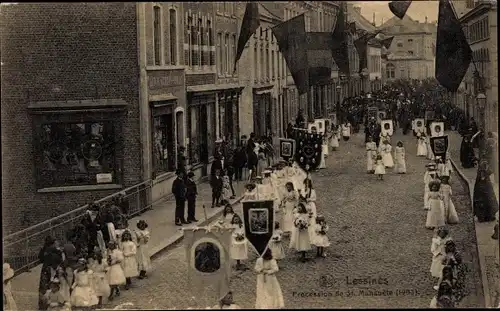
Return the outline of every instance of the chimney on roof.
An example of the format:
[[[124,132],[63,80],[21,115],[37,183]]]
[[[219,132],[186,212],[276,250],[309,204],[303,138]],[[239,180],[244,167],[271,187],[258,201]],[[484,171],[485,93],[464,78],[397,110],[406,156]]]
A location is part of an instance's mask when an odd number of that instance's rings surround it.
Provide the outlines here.
[[[426,25],[428,22],[428,18],[429,17],[425,16],[425,21]]]
[[[373,15],[373,19],[372,24],[374,27],[376,24],[376,14],[374,11]]]

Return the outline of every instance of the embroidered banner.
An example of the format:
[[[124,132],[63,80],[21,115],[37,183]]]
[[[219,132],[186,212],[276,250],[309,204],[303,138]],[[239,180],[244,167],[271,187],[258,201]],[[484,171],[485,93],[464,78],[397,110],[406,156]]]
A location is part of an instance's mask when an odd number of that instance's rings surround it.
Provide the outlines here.
[[[441,157],[445,162],[446,160],[446,155],[448,148],[448,136],[440,136],[438,137],[431,137],[430,140],[431,149],[435,157]]]
[[[273,234],[274,226],[274,201],[270,200],[256,200],[254,201],[243,201],[243,217],[246,239],[252,244],[259,255],[263,254]]]
[[[296,152],[295,159],[301,168],[307,171],[315,170],[319,165],[321,160],[322,151],[323,135],[321,134],[309,133],[305,131],[297,130],[296,131],[294,136],[296,141]]]

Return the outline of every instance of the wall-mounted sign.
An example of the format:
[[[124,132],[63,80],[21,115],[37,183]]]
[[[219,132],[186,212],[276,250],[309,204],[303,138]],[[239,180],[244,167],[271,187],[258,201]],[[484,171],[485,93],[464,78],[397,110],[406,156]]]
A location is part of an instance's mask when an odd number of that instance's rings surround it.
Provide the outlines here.
[[[169,88],[174,87],[184,86],[184,70],[161,70],[157,71],[148,71],[148,87],[150,91],[161,90],[165,90]]]
[[[98,184],[107,183],[112,183],[113,180],[112,175],[111,173],[99,173],[101,174],[96,174],[96,180]]]

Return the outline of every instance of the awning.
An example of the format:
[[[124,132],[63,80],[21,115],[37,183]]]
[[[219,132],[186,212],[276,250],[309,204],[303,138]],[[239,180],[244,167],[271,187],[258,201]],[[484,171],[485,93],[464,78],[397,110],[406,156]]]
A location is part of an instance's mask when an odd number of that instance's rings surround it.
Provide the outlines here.
[[[188,86],[187,88],[187,92],[190,93],[201,93],[212,92],[216,92],[224,90],[234,90],[241,91],[244,87],[239,84],[210,84],[210,85]]]
[[[122,99],[98,99],[94,100],[79,100],[57,101],[42,101],[29,104],[28,109],[52,109],[56,108],[61,109],[71,109],[92,108],[97,109],[101,108],[114,107],[123,107],[128,106],[127,102]]]

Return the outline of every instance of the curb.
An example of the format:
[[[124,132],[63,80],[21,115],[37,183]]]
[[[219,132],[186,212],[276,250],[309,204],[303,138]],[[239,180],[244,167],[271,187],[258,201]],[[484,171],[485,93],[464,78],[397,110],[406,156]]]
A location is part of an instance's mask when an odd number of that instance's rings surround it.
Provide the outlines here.
[[[488,280],[486,272],[486,264],[483,256],[480,255],[479,246],[479,238],[477,232],[476,221],[474,217],[474,222],[476,238],[476,249],[478,254],[479,262],[479,266],[481,277],[483,291],[484,303],[484,308],[492,308]],[[451,162],[454,169],[460,177],[466,184],[469,191],[469,194],[472,210],[473,213],[473,193],[474,185],[468,180],[464,174],[459,168],[455,161],[450,157]]]
[[[182,229],[181,231],[175,234],[172,238],[168,239],[164,246],[162,246],[158,249],[153,252],[150,256],[151,260],[157,259],[159,257],[163,254],[171,250],[176,246],[183,240],[184,236]],[[225,208],[218,208],[221,209],[208,218],[197,224],[199,227],[208,225],[221,215],[224,209]],[[241,196],[234,201],[230,203],[233,206],[237,204],[242,200],[244,196]]]

